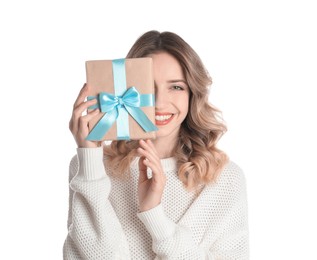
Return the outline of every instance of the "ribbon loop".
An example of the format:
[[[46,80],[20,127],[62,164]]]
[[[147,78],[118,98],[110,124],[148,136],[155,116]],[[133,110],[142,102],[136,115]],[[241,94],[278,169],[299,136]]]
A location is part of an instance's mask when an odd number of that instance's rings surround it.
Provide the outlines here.
[[[98,95],[99,104],[101,112],[106,113],[95,126],[87,137],[86,140],[101,140],[106,133],[117,119],[119,114],[119,110],[124,108],[136,121],[145,132],[155,131],[159,129],[148,119],[148,118],[144,112],[140,109],[142,101],[142,97],[139,93],[135,87],[130,87],[122,96],[122,97],[111,94],[110,93],[102,92]],[[143,101],[143,103],[148,103],[148,97],[149,96],[145,95],[146,102]],[[121,137],[117,137],[123,139],[127,139],[130,137]]]
[[[116,107],[117,103],[117,98],[113,95],[109,93],[108,93],[103,92],[99,94],[99,98],[100,110],[105,113],[110,111]]]

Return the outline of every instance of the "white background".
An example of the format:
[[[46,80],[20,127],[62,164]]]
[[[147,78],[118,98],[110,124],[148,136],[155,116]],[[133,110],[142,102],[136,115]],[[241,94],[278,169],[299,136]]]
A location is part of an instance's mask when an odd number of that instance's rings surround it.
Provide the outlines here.
[[[303,0],[299,1],[208,1],[178,1],[93,1],[22,1],[2,1],[0,5],[0,39],[1,128],[0,235],[0,259],[62,259],[62,245],[67,233],[66,226],[68,203],[68,162],[75,152],[75,143],[68,129],[68,123],[74,101],[85,80],[84,61],[91,59],[108,59],[124,57],[135,40],[147,30],[172,31],[183,37],[199,54],[214,79],[210,99],[222,111],[229,129],[219,144],[244,171],[247,179],[248,189],[251,259],[317,259],[316,244],[317,222],[316,155],[316,94],[317,44],[316,35],[317,13],[312,1]]]

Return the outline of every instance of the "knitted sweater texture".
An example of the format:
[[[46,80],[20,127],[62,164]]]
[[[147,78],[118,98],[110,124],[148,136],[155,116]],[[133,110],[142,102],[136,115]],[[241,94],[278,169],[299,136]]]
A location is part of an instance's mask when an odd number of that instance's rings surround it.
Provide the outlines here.
[[[70,260],[87,259],[135,259],[139,260],[164,259],[181,259],[185,260],[206,259],[219,260],[248,259],[248,233],[246,188],[244,175],[240,168],[233,162],[229,162],[215,182],[202,188],[202,191],[198,195],[193,192],[188,192],[178,178],[176,162],[174,158],[161,159],[161,163],[167,178],[167,182],[162,199],[161,204],[150,210],[143,212],[138,212],[137,186],[138,178],[138,157],[131,163],[131,177],[127,180],[111,177],[110,170],[105,163],[102,148],[77,148],[77,155],[70,162],[70,192],[69,203],[68,232],[63,249],[64,259]]]

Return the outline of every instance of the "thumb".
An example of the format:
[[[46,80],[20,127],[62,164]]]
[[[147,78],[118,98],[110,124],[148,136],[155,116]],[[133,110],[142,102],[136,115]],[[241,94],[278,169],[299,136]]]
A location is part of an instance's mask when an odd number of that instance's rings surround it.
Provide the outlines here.
[[[139,163],[139,183],[141,183],[147,180],[148,179],[147,174],[147,167],[144,163],[145,157],[140,157],[139,161],[138,165]]]

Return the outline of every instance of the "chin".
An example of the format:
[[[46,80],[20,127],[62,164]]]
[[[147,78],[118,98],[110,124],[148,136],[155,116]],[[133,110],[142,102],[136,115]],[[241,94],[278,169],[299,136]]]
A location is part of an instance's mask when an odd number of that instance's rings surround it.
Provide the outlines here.
[[[164,127],[162,128],[158,127],[159,129],[156,133],[156,138],[160,138],[169,137],[175,136],[175,139],[178,135],[179,129],[175,130],[177,129],[172,130],[170,129],[164,129]]]

